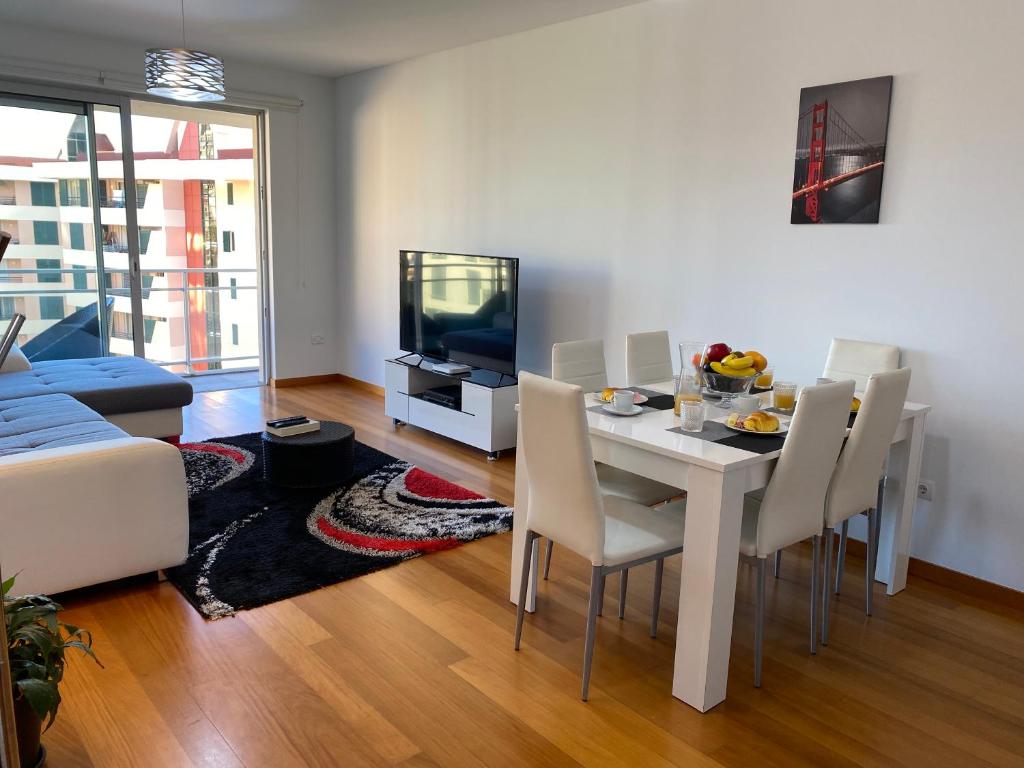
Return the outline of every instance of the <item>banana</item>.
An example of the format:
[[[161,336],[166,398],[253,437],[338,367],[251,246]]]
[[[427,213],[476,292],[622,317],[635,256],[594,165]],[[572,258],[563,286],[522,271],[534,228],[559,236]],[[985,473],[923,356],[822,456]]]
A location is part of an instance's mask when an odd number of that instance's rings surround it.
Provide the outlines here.
[[[743,378],[756,375],[756,370],[751,367],[736,369],[732,368],[717,362],[711,362],[711,367],[714,372],[723,375],[734,378]]]
[[[722,362],[730,368],[737,369],[744,369],[753,367],[754,359],[750,356],[743,356],[725,360]]]

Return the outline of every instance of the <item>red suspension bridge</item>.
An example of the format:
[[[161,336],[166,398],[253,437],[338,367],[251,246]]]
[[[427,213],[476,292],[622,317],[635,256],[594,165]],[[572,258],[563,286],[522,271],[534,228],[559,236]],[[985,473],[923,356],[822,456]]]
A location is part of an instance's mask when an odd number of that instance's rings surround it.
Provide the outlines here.
[[[821,201],[819,195],[837,185],[883,167],[884,146],[870,144],[827,100],[813,105],[799,116],[796,160],[806,160],[806,178],[801,184],[798,178],[794,185],[793,200],[804,198],[804,214],[813,222],[821,221]]]

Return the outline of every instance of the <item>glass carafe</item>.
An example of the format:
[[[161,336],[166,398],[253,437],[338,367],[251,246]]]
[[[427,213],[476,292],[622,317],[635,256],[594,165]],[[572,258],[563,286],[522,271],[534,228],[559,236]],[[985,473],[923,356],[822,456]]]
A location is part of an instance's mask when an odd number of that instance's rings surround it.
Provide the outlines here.
[[[679,349],[681,364],[675,387],[674,411],[676,415],[680,415],[682,401],[700,401],[703,381],[702,372],[706,356],[707,345],[702,342],[685,341],[679,343]]]

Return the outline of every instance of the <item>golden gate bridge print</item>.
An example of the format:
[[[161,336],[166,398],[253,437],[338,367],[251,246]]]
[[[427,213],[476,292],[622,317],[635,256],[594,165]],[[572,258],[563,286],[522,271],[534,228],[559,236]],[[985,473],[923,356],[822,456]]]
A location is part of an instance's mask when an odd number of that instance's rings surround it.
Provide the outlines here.
[[[877,221],[885,151],[891,78],[887,77],[806,89],[801,93],[801,105],[807,104],[809,95],[814,100],[799,114],[793,192],[793,223],[850,222]],[[838,107],[840,103],[854,112],[855,119],[848,119]],[[858,179],[862,181],[830,196],[830,191]],[[863,125],[854,126],[858,118]],[[873,174],[878,178],[862,178]]]

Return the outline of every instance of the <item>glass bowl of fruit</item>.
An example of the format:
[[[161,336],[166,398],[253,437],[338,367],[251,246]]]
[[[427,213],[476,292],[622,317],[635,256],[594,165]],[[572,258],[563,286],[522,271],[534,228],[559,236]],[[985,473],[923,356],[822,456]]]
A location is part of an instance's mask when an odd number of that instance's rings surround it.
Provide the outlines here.
[[[720,398],[719,407],[727,409],[732,407],[732,402],[736,396],[749,393],[754,382],[768,362],[760,353],[732,351],[725,344],[716,344],[709,347],[703,373],[706,394]]]

